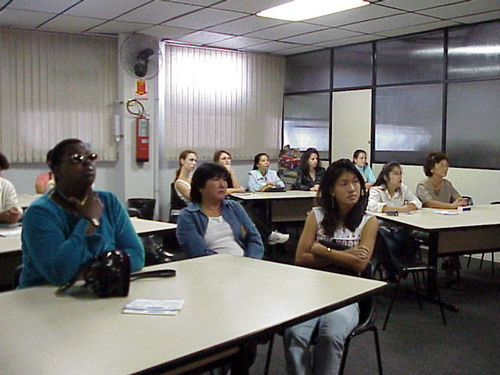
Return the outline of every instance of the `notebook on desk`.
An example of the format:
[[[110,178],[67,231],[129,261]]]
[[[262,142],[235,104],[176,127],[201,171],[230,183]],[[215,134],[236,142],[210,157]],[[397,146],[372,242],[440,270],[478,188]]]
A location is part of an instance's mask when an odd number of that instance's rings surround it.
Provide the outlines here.
[[[285,187],[273,186],[265,190],[265,192],[286,192],[286,188]]]

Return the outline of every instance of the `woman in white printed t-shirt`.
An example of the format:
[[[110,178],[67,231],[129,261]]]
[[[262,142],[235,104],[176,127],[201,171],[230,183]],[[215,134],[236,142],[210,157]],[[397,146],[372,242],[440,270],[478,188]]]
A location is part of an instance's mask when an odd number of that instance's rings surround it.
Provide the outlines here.
[[[379,225],[375,217],[365,214],[366,204],[365,182],[361,174],[349,159],[340,159],[332,164],[326,171],[319,188],[318,207],[314,207],[308,216],[298,244],[295,261],[297,265],[313,268],[327,269],[350,274],[359,274],[365,269],[371,258]],[[289,328],[284,332],[284,337],[287,372],[290,375],[316,374],[314,375],[337,374],[343,352],[345,339],[357,325],[359,320],[359,305],[355,303]],[[317,332],[313,349],[311,349],[313,332]]]

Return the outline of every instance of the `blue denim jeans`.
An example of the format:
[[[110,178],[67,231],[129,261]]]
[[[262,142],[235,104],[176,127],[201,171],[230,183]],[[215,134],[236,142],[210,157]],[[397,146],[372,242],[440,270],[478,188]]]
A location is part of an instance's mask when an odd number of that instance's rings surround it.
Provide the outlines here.
[[[285,353],[287,370],[288,375],[337,375],[344,347],[345,339],[357,325],[359,320],[359,308],[357,303],[355,303],[289,328],[285,331],[284,336]]]

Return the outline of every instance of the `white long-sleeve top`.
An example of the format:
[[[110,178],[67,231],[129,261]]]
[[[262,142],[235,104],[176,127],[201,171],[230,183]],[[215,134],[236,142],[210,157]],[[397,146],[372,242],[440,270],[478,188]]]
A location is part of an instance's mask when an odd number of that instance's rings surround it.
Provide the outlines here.
[[[412,203],[419,209],[423,208],[422,207],[422,203],[417,197],[405,184],[401,184],[400,188],[396,191],[392,197],[390,196],[387,188],[379,186],[372,186],[369,190],[369,199],[367,209],[368,211],[377,212],[382,212],[384,206],[399,207]]]

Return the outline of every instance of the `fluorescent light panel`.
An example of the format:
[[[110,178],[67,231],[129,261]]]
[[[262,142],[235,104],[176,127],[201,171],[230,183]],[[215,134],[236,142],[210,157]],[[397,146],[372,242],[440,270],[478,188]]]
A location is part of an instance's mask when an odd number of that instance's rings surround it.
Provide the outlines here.
[[[257,13],[257,16],[292,21],[300,21],[318,17],[334,13],[367,5],[369,5],[369,2],[362,0],[295,0],[290,2],[277,6],[268,9]]]

